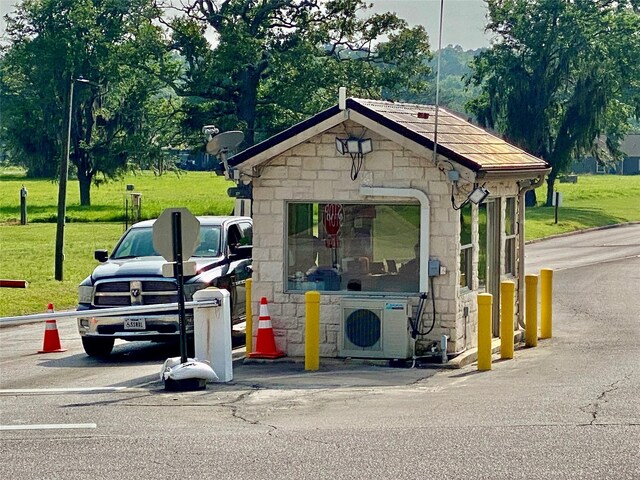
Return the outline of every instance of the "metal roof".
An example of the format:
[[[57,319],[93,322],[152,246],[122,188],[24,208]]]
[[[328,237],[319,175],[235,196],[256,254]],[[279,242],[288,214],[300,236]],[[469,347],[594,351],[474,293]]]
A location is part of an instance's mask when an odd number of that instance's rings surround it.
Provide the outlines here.
[[[542,171],[550,168],[547,162],[520,149],[464,119],[440,107],[438,111],[437,128],[437,153],[478,173],[514,173],[518,171]],[[436,110],[435,106],[352,98],[348,98],[346,104],[347,111],[353,111],[383,126],[421,146],[433,150],[435,141]],[[230,166],[237,166],[269,150],[267,155],[274,156],[278,153],[278,145],[297,136],[321,123],[335,118],[337,123],[343,121],[348,117],[340,117],[341,110],[336,105],[274,136],[239,153],[229,159]]]
[[[640,157],[640,134],[628,134],[623,140],[621,144],[621,150],[625,153],[627,157]]]

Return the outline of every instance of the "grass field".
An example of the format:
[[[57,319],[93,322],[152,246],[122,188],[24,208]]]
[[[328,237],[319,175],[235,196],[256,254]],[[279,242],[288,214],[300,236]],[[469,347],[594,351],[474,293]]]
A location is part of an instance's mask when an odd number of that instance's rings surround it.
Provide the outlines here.
[[[135,175],[129,175],[119,181],[91,187],[91,207],[81,207],[79,203],[79,188],[77,180],[70,179],[67,188],[67,209],[66,216],[68,222],[114,222],[123,221],[126,185],[130,184],[134,185],[134,192],[142,194],[142,218],[155,218],[168,206],[184,206],[197,215],[226,215],[232,211],[234,201],[226,195],[226,190],[234,184],[210,172],[183,172],[179,175],[170,172],[158,177],[147,170]],[[27,210],[29,223],[55,222],[57,214],[58,183],[47,180],[38,180],[26,179],[19,169],[0,169],[0,224],[12,224],[20,222],[20,190],[23,185],[27,190]]]
[[[234,201],[226,196],[226,189],[233,184],[208,172],[186,172],[178,176],[171,173],[158,177],[148,172],[126,177],[121,181],[92,188],[92,207],[80,207],[77,181],[69,181],[64,271],[64,282],[53,280],[57,205],[57,183],[43,180],[28,180],[17,169],[0,169],[0,278],[28,280],[28,289],[0,289],[0,316],[5,316],[44,312],[49,301],[58,309],[72,308],[76,305],[77,286],[93,269],[97,263],[93,258],[93,250],[100,248],[112,249],[124,228],[122,220],[126,184],[134,184],[136,192],[142,193],[142,218],[155,218],[165,207],[184,206],[197,215],[231,213]],[[580,176],[577,184],[557,184],[557,189],[563,193],[563,205],[559,210],[559,224],[554,224],[554,208],[538,207],[527,209],[526,236],[529,240],[566,232],[604,225],[640,220],[640,176]],[[20,189],[23,184],[28,191],[28,225],[20,226]],[[537,190],[539,204],[543,202],[546,192],[545,186]]]
[[[583,229],[607,225],[636,221],[640,221],[640,176],[629,176],[609,175],[603,176],[586,175],[580,177],[576,184],[556,182],[555,189],[563,194],[563,202],[558,211],[558,224],[554,223],[555,207],[545,207],[541,206],[546,198],[546,184],[536,190],[539,205],[535,208],[528,208],[526,212],[526,239],[531,240]]]

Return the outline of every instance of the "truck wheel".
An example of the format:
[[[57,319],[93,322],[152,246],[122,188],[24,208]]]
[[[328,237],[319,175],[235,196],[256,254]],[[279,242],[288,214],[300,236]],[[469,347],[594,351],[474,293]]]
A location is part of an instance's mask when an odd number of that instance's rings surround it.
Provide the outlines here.
[[[108,356],[111,352],[113,348],[114,344],[114,338],[96,338],[82,337],[82,341],[83,347],[87,355],[91,357],[101,357]]]

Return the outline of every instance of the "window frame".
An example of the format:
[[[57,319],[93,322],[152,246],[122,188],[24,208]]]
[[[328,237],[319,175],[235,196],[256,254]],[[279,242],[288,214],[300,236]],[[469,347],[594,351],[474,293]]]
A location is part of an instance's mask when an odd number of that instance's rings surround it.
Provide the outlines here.
[[[419,271],[416,275],[414,288],[402,289],[398,286],[401,282],[400,271],[395,273],[387,266],[397,260],[404,259],[403,255],[410,251],[404,264],[414,255],[416,242],[420,239],[420,205],[414,202],[333,200],[320,201],[316,200],[305,201],[292,200],[284,202],[285,219],[283,253],[283,292],[290,294],[302,294],[310,290],[320,290],[323,294],[354,295],[362,294],[406,296],[419,294]],[[298,252],[291,238],[298,234],[305,237],[313,235],[312,242],[319,242],[314,249],[317,269],[327,267],[339,273],[339,288],[335,288],[334,280],[315,280],[323,288],[313,288],[306,272],[295,268]],[[382,256],[389,251],[378,242],[386,238],[375,231],[381,227],[376,221],[382,218],[383,212],[391,215],[398,215],[406,219],[405,232],[409,231],[414,236],[408,236],[392,257]],[[341,245],[333,250],[326,246],[330,236],[325,233],[325,226],[323,222],[323,209],[328,205],[340,205],[343,210],[344,220],[346,229],[342,225],[338,236]],[[359,289],[352,284],[349,288],[348,270],[356,265],[350,262],[359,260],[365,273],[361,273]],[[358,217],[356,212],[370,210],[374,212],[372,217]],[[297,210],[303,216],[301,223],[295,216]],[[359,238],[358,230],[363,228],[367,232]],[[392,280],[397,277],[398,281],[389,283],[384,280]],[[402,211],[403,207],[416,211]],[[298,283],[302,288],[291,288]],[[325,262],[330,253],[331,262]],[[402,234],[394,231],[394,235],[398,237]],[[396,240],[389,245],[399,245]],[[328,281],[331,287],[324,289]],[[358,257],[358,251],[364,252]],[[344,237],[346,230],[350,233]]]
[[[505,210],[504,233],[505,237],[504,248],[504,274],[508,276],[515,277],[517,272],[517,237],[518,233],[517,210],[517,204],[516,197],[505,197]],[[509,212],[510,208],[513,211],[510,219]]]
[[[459,243],[460,247],[459,266],[459,286],[464,289],[472,290],[473,272],[473,256],[474,250],[472,229],[473,231],[473,210],[471,204],[468,204],[460,209],[459,214],[460,230]],[[468,232],[468,243],[463,243],[464,240],[463,235],[465,232],[463,224],[463,220],[467,211],[468,211],[467,219],[469,219]]]

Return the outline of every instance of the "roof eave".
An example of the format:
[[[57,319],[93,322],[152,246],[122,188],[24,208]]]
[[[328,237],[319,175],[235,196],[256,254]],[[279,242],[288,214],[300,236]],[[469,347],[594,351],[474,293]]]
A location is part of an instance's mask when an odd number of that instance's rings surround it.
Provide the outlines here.
[[[547,175],[551,172],[551,167],[542,167],[538,166],[532,167],[523,167],[519,166],[517,167],[511,167],[507,168],[503,167],[499,169],[483,169],[477,172],[477,179],[480,180],[487,181],[509,179],[531,179]]]

